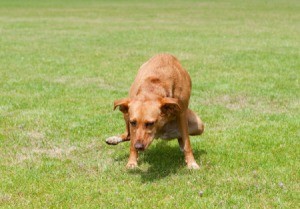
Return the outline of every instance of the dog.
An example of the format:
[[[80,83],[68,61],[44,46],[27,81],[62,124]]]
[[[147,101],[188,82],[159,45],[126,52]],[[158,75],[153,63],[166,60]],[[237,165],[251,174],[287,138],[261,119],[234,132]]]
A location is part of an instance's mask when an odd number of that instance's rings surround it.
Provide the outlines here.
[[[192,150],[189,135],[199,135],[203,133],[204,129],[204,125],[201,119],[193,111],[188,108],[191,91],[191,80],[187,71],[183,68],[178,60],[174,56],[167,54],[160,54],[153,57],[141,66],[135,79],[129,91],[129,97],[114,101],[114,110],[118,107],[123,114],[126,126],[126,130],[124,134],[117,136],[113,136],[106,139],[106,144],[115,145],[121,142],[130,141],[130,155],[126,167],[130,169],[137,167],[138,152],[146,150],[154,139],[160,138],[168,140],[177,138],[180,148],[184,153],[187,166],[190,169],[199,169],[199,165],[195,161]]]

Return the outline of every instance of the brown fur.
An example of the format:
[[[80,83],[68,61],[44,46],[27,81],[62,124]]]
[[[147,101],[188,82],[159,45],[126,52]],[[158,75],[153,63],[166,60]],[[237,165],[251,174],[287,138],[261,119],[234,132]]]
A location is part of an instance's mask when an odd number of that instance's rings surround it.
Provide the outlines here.
[[[137,166],[138,151],[143,151],[150,145],[154,138],[171,139],[177,138],[180,146],[184,153],[188,168],[198,169],[199,167],[194,158],[190,142],[189,135],[199,135],[204,131],[204,126],[200,118],[192,111],[188,108],[191,91],[191,80],[189,74],[184,70],[179,62],[174,56],[167,54],[161,54],[155,56],[141,66],[129,92],[129,98],[122,99],[114,101],[114,108],[118,107],[123,114],[126,125],[126,132],[119,136],[110,137],[105,141],[109,144],[117,144],[124,141],[130,141],[130,154],[127,166],[129,168],[133,168]]]

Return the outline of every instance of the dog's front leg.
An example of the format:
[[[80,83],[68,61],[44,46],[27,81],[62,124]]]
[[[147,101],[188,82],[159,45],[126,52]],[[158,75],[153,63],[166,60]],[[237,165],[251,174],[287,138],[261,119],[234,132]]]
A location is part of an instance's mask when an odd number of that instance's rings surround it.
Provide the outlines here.
[[[189,137],[188,124],[187,115],[187,111],[184,111],[178,115],[178,124],[179,130],[181,133],[181,140],[183,140],[178,142],[181,143],[182,143],[183,147],[184,154],[185,156],[185,160],[189,169],[198,169],[200,168],[198,164],[196,162],[194,158],[191,146]]]
[[[130,154],[127,165],[126,164],[126,168],[131,169],[136,168],[137,166],[138,151],[135,149],[133,141],[131,139],[130,144]]]
[[[129,141],[130,139],[130,134],[129,123],[129,119],[128,114],[124,114],[124,119],[126,127],[126,129],[125,133],[118,136],[113,136],[106,139],[106,143],[110,145],[116,145],[122,142]]]

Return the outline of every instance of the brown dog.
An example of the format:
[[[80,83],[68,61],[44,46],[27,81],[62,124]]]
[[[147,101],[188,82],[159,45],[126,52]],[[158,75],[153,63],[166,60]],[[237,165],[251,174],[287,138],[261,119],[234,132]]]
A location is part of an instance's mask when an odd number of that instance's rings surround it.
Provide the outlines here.
[[[194,158],[190,142],[189,135],[199,135],[204,131],[204,126],[200,118],[192,111],[188,108],[191,89],[191,80],[189,74],[184,70],[179,62],[174,56],[166,54],[160,54],[152,58],[141,66],[129,92],[129,98],[122,99],[114,101],[114,108],[119,107],[120,111],[123,112],[126,125],[126,132],[119,136],[109,137],[106,142],[113,145],[130,140],[130,156],[127,164],[127,168],[135,168],[137,165],[138,151],[142,151],[146,149],[155,138],[170,139],[177,138],[181,149],[184,153],[188,168],[194,169],[198,169],[199,167]]]

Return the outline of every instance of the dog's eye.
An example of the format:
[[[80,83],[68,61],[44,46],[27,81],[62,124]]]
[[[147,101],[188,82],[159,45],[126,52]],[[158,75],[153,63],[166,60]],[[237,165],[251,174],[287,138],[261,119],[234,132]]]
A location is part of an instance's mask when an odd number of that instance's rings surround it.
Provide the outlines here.
[[[137,122],[135,121],[130,121],[131,126],[135,127],[137,124]]]
[[[146,128],[149,128],[153,126],[154,124],[154,122],[146,122],[145,124]]]

